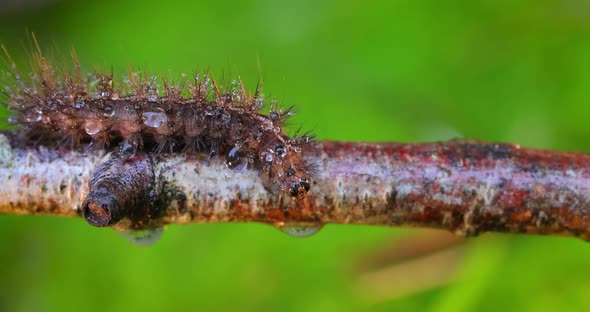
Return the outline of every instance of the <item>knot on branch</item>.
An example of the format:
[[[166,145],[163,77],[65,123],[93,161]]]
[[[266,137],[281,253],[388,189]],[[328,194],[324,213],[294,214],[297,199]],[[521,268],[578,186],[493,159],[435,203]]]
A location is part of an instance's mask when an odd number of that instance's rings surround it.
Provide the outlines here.
[[[159,190],[156,184],[156,176],[152,159],[143,153],[138,153],[131,157],[115,154],[107,161],[95,169],[90,181],[89,192],[82,205],[82,214],[86,221],[91,225],[99,227],[111,226],[125,218],[129,219],[134,226],[140,227],[148,222],[157,215],[160,207]]]

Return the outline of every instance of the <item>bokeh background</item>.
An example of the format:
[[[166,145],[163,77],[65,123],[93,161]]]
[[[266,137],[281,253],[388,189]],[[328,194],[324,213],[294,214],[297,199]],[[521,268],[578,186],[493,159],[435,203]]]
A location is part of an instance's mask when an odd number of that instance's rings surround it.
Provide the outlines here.
[[[518,143],[525,146],[563,150],[590,150],[590,1],[580,0],[471,1],[467,0],[301,1],[153,1],[0,0],[0,40],[17,60],[25,57],[33,30],[44,48],[66,51],[74,46],[85,69],[105,65],[123,73],[129,64],[158,72],[178,74],[198,69],[241,76],[252,90],[259,79],[264,81],[265,93],[299,109],[292,123],[314,131],[320,139],[379,141],[429,141],[461,137]],[[82,219],[0,216],[0,311],[173,311],[177,310],[300,311],[503,311],[588,311],[590,307],[590,244],[575,239],[489,234],[464,241],[444,232],[409,229],[327,225],[318,235],[304,239],[290,237],[269,226],[254,224],[218,224],[170,226],[158,243],[148,248],[134,247],[113,230],[89,227]]]

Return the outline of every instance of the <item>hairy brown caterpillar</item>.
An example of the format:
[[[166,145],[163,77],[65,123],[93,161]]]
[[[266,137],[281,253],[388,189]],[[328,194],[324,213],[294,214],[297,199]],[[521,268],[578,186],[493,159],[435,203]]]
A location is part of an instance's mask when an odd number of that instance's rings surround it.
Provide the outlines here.
[[[196,152],[212,157],[218,155],[225,157],[227,166],[235,170],[242,170],[248,167],[258,170],[263,177],[269,190],[276,193],[283,191],[293,198],[304,198],[310,189],[310,175],[312,170],[303,157],[306,150],[312,148],[312,136],[307,134],[288,136],[283,129],[286,118],[292,115],[292,109],[281,109],[272,100],[269,115],[260,113],[264,101],[259,85],[253,94],[247,92],[240,79],[227,86],[219,86],[208,74],[197,74],[190,78],[185,75],[177,82],[171,82],[130,69],[128,76],[121,79],[114,79],[113,74],[106,74],[99,70],[85,75],[75,54],[71,52],[73,63],[72,69],[59,68],[48,62],[37,45],[37,51],[33,57],[32,71],[28,73],[19,70],[3,45],[7,68],[2,74],[3,94],[0,102],[14,112],[9,121],[19,126],[19,131],[27,141],[56,142],[61,148],[94,149],[120,149],[122,153],[133,155],[138,150],[157,154],[164,153]]]

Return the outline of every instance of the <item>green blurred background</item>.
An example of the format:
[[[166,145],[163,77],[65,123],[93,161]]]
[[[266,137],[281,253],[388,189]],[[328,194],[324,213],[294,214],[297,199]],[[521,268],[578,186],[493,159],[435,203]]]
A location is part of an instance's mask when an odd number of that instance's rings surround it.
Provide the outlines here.
[[[16,58],[23,58],[29,32],[34,31],[43,47],[65,51],[74,46],[82,63],[88,70],[99,64],[124,72],[129,64],[156,72],[189,73],[196,69],[240,75],[252,90],[258,78],[264,79],[265,93],[300,109],[292,124],[311,129],[322,139],[380,141],[427,141],[461,137],[513,142],[526,146],[565,150],[590,151],[590,3],[584,0],[468,1],[409,0],[401,1],[166,1],[114,1],[0,0],[0,40]],[[390,228],[327,225],[318,235],[305,239],[292,238],[268,226],[253,224],[212,224],[169,227],[160,242],[148,248],[134,247],[112,230],[89,227],[82,219],[0,216],[0,311],[252,310],[257,311],[389,311],[394,310],[467,311],[519,310],[523,311],[590,310],[590,244],[571,238],[537,237],[489,234],[436,251],[437,242],[451,239],[443,232]],[[422,252],[399,246],[419,246],[429,242],[434,246]]]

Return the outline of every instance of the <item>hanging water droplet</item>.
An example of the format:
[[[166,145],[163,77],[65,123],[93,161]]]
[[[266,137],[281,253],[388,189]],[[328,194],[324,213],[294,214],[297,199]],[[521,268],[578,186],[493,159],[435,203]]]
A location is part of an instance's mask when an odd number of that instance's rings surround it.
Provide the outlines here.
[[[247,167],[248,163],[248,159],[245,157],[243,157],[238,154],[239,148],[238,146],[234,146],[230,151],[227,156],[226,165],[231,169],[239,172],[244,171]]]
[[[324,224],[306,223],[298,223],[290,224],[286,223],[288,224],[284,224],[276,226],[278,229],[287,234],[294,237],[300,237],[300,238],[312,236],[321,230]]]
[[[118,231],[120,235],[127,239],[131,243],[137,246],[145,247],[150,246],[159,241],[164,231],[163,227],[148,230],[128,231]]]
[[[168,122],[167,115],[163,112],[143,112],[142,115],[143,120],[145,125],[149,127],[156,128],[158,128]]]

